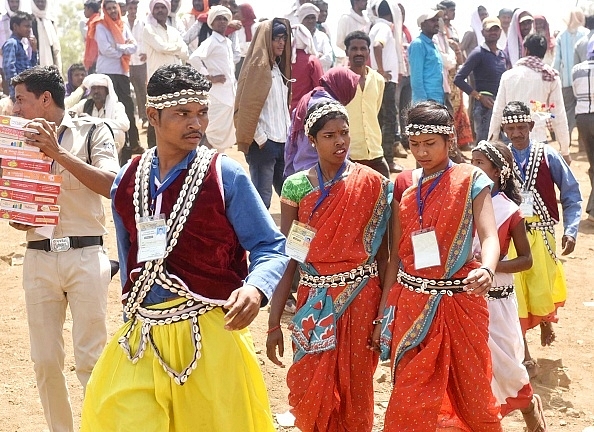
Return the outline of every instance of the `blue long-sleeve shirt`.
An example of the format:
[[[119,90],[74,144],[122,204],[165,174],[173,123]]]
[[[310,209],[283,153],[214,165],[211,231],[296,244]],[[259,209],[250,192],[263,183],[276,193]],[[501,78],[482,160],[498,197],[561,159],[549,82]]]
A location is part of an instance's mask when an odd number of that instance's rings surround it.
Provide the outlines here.
[[[466,61],[457,73],[454,80],[454,84],[468,94],[472,93],[473,89],[466,81],[471,72],[474,74],[475,86],[475,90],[479,92],[488,92],[495,98],[498,89],[502,74],[508,69],[508,61],[503,51],[499,50],[496,54],[484,46],[480,46],[473,49]]]
[[[571,170],[559,152],[558,152],[548,145],[544,145],[545,155],[551,176],[553,181],[560,191],[560,200],[562,207],[562,212],[564,231],[564,235],[571,236],[576,240],[582,211],[581,203],[582,199],[578,182]]]
[[[443,73],[443,62],[440,54],[432,39],[421,33],[416,39],[412,41],[408,49],[408,53],[410,70],[410,83],[412,90],[412,103],[428,100],[434,100],[440,103],[444,104]]]
[[[10,97],[14,100],[14,88],[10,83],[13,77],[26,70],[37,65],[38,57],[36,50],[32,52],[31,58],[30,59],[20,39],[13,34],[5,43],[2,48],[3,60],[2,64],[5,79],[8,80]]]
[[[264,294],[263,305],[270,299],[287,266],[289,259],[285,252],[285,238],[277,227],[247,175],[239,163],[221,154],[221,171],[227,217],[234,229],[242,247],[249,252],[249,273],[244,283],[255,286]],[[123,175],[130,165],[126,165],[121,169],[113,183],[111,191],[113,217],[116,230],[122,288],[128,280],[127,259],[130,247],[129,235],[113,204],[116,191]],[[157,304],[175,296],[169,291],[155,284],[145,299],[145,304]],[[194,150],[168,173],[166,178],[161,179],[161,184],[165,184],[168,178],[179,175],[181,171],[188,168],[196,154]],[[155,159],[158,174],[158,155]]]

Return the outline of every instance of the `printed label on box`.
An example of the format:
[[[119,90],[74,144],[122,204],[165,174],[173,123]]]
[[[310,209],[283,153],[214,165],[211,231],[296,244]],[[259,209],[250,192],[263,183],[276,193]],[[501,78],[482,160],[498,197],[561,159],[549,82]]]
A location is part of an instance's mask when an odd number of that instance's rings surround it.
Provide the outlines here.
[[[46,162],[51,164],[52,159],[40,151],[33,151],[20,148],[16,147],[4,147],[0,146],[0,158],[4,158],[11,159],[9,158],[36,161],[41,161]]]
[[[49,195],[41,195],[33,193],[23,192],[15,190],[11,190],[3,188],[0,188],[0,198],[24,202],[39,204],[44,204],[53,205],[57,204],[57,196]]]
[[[60,185],[55,185],[31,182],[18,180],[4,179],[0,179],[0,187],[8,189],[13,189],[49,195],[53,195],[57,196],[60,192]]]
[[[57,225],[59,220],[59,215],[54,213],[30,213],[17,210],[0,210],[0,218],[4,220],[35,226]]]
[[[52,162],[23,160],[19,159],[2,158],[0,164],[1,167],[20,169],[29,171],[33,171],[45,173],[51,173],[51,163]]]
[[[59,213],[60,209],[60,205],[56,205],[38,204],[18,201],[7,199],[0,199],[0,209],[10,210],[14,209],[19,210],[30,212],[48,212]]]
[[[60,185],[62,181],[62,176],[58,175],[36,172],[29,171],[9,168],[1,168],[0,177],[4,179],[12,179],[51,184],[54,185]]]

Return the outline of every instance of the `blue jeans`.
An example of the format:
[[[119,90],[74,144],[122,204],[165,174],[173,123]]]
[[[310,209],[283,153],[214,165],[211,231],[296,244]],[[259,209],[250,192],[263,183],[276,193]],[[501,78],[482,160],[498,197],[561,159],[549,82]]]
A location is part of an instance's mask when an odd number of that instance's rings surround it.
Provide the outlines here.
[[[480,101],[476,101],[474,105],[473,119],[476,138],[477,143],[482,140],[488,140],[488,135],[490,123],[492,115],[492,109],[487,109]],[[498,137],[494,137],[494,139],[498,139]]]
[[[249,171],[251,180],[254,185],[267,209],[270,208],[273,186],[277,194],[280,196],[284,179],[284,150],[285,144],[267,140],[263,147],[260,148],[256,142],[252,143],[246,155],[246,160],[249,166]]]

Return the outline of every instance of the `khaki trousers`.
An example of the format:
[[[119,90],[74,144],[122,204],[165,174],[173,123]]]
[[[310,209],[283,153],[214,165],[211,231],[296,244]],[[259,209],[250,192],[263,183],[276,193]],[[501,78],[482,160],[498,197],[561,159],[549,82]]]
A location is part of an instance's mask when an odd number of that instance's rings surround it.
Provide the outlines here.
[[[92,246],[63,252],[50,252],[28,249],[25,254],[23,283],[27,310],[31,352],[39,394],[47,423],[51,432],[74,432],[72,414],[65,376],[63,372],[65,355],[63,333],[67,305],[69,304],[73,321],[72,334],[77,376],[84,390],[93,368],[105,345],[107,336],[105,319],[106,315],[107,291],[110,279],[110,264],[102,246]]]

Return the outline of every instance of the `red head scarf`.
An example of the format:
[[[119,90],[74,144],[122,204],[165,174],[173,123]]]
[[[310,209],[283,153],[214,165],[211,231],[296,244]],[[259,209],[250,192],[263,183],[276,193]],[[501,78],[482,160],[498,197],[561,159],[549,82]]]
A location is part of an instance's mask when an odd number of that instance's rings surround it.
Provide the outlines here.
[[[310,92],[306,93],[300,100],[295,109],[294,121],[291,133],[290,140],[296,140],[299,132],[304,130],[304,122],[310,100],[313,94],[320,90],[326,91],[330,96],[345,106],[353,99],[356,93],[360,78],[359,75],[348,68],[340,66],[329,69],[320,79],[320,86],[316,87]]]
[[[256,21],[256,16],[252,7],[252,6],[246,3],[243,3],[238,6],[242,16],[242,24],[246,34],[246,41],[248,42],[252,40],[252,26]]]
[[[203,9],[202,11],[198,11],[192,7],[191,11],[190,12],[196,19],[197,21],[201,14],[207,14],[209,10],[209,0],[204,0],[203,3]]]

